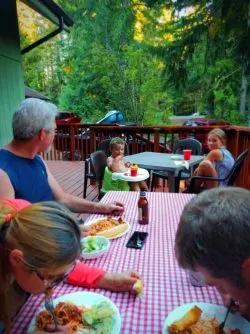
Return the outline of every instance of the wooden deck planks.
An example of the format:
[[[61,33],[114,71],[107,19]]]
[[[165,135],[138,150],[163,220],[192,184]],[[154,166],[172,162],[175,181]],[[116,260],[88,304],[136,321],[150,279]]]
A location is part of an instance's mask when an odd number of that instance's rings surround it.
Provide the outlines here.
[[[67,192],[79,197],[83,196],[84,171],[84,163],[81,161],[46,161],[46,165],[47,164],[51,172],[57,181],[63,189]],[[93,201],[97,201],[98,189],[96,185],[88,185],[87,192],[87,199]],[[164,192],[168,191],[167,183],[162,180],[159,180],[159,185],[155,191],[164,191]]]
[[[84,170],[84,165],[82,161],[74,161],[76,162],[68,161],[46,161],[47,166],[57,181],[64,190],[69,193],[78,197],[83,197]],[[87,199],[92,201],[96,201],[98,194],[98,190],[97,186],[88,185],[87,194]]]

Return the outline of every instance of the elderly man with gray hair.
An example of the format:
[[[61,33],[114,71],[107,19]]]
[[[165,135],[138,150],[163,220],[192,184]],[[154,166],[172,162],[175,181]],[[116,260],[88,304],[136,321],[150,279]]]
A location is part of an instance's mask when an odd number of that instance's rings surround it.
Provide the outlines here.
[[[235,308],[250,320],[250,192],[246,189],[234,187],[224,188],[220,187],[203,192],[199,195],[193,198],[185,207],[181,217],[176,236],[175,243],[176,257],[181,267],[199,272],[204,278],[207,284],[215,286],[221,294],[225,304],[229,304],[231,300],[235,301]]]
[[[23,100],[19,109],[14,113],[12,122],[13,134],[13,140],[0,151],[0,199],[7,199],[17,198],[24,199],[32,203],[53,200],[57,200],[66,206],[72,211],[78,213],[86,212],[89,213],[97,212],[105,214],[109,214],[118,211],[123,211],[123,205],[119,203],[115,203],[105,204],[92,202],[72,195],[65,192],[59,185],[38,153],[48,151],[53,143],[56,125],[55,124],[55,118],[57,110],[55,105],[35,98]]]

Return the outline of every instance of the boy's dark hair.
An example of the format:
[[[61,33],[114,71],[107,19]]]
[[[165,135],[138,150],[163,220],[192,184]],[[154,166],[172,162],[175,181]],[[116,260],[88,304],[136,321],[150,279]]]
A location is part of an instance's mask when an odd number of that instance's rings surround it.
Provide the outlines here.
[[[125,145],[125,141],[121,138],[120,137],[116,137],[111,139],[109,147],[110,147],[110,149],[111,151],[113,147],[117,145]]]
[[[214,278],[225,278],[241,288],[244,284],[241,273],[241,267],[245,259],[250,258],[250,192],[246,189],[234,187],[220,187],[205,191],[192,199],[184,208],[176,234],[175,245],[176,257],[181,267],[196,270],[198,265],[208,271]]]

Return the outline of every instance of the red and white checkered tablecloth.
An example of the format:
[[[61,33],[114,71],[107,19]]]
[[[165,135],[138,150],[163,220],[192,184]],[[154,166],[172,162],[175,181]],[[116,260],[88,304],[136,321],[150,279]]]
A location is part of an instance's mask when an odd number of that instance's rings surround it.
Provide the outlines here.
[[[174,256],[174,238],[180,215],[185,204],[191,199],[192,195],[186,194],[164,193],[147,193],[149,204],[149,225],[143,226],[138,224],[137,202],[139,194],[135,192],[108,192],[102,200],[103,203],[116,200],[124,203],[125,207],[123,218],[131,224],[131,231],[122,237],[111,241],[109,252],[105,255],[95,260],[87,261],[90,266],[97,266],[109,271],[124,271],[130,269],[136,269],[142,276],[145,283],[144,296],[140,298],[127,293],[116,293],[99,289],[85,289],[63,284],[57,287],[54,294],[55,298],[62,295],[78,291],[94,291],[104,295],[109,298],[118,306],[122,319],[122,333],[145,333],[161,333],[163,323],[168,313],[181,304],[192,302],[205,302],[221,304],[221,300],[215,289],[211,287],[196,288],[190,285],[186,272],[179,268]],[[11,333],[27,333],[28,326],[41,304],[43,295],[30,297],[14,320],[14,324]],[[134,230],[150,232],[143,249],[139,250],[124,247]],[[93,215],[88,219],[95,219],[100,215]]]

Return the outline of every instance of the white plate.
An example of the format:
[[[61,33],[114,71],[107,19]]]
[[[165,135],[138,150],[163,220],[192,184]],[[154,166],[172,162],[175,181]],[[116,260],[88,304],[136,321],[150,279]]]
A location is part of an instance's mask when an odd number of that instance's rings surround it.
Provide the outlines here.
[[[129,223],[125,221],[125,222],[128,226],[127,230],[126,230],[123,232],[122,232],[119,234],[113,237],[107,238],[110,240],[118,238],[124,235],[129,232],[129,231],[131,228],[130,224]],[[105,217],[103,218],[101,218],[89,221],[84,224],[85,226],[89,226],[94,224],[101,220],[105,219]],[[115,217],[114,219],[116,219]]]
[[[226,312],[226,307],[213,304],[205,303],[200,303],[198,302],[196,303],[185,304],[177,308],[169,314],[164,323],[162,333],[165,334],[169,334],[167,327],[175,321],[179,319],[194,306],[198,306],[203,312],[202,313],[201,319],[210,318],[215,317],[220,324],[224,320]],[[225,327],[226,332],[229,328],[233,329],[237,329],[236,328],[240,329],[242,334],[246,334],[250,333],[250,323],[245,319],[238,314],[234,314],[230,313],[227,320]]]
[[[111,334],[119,334],[121,329],[121,317],[118,309],[114,303],[111,300],[104,296],[96,293],[88,292],[75,292],[77,293],[67,294],[55,299],[54,301],[54,305],[55,307],[57,303],[70,301],[78,306],[83,306],[90,307],[101,302],[105,301],[109,303],[112,308],[115,312],[114,315],[115,323],[112,331]],[[33,333],[35,330],[35,321],[36,317],[40,311],[44,310],[44,308],[41,308],[35,316],[31,322],[28,328],[28,333]],[[75,333],[81,333],[81,331],[79,331]]]
[[[137,176],[131,176],[130,168],[129,170],[123,173],[112,173],[112,179],[115,180],[121,180],[129,182],[138,182],[143,181],[149,178],[149,173],[146,169],[140,168],[138,168],[138,171]]]

